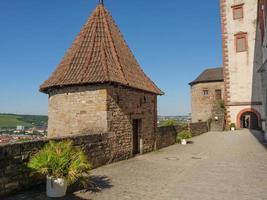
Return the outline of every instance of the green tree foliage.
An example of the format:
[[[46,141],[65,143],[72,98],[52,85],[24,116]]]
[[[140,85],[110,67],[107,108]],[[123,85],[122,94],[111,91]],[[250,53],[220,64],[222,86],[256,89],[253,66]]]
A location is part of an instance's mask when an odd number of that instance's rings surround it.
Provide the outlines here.
[[[178,122],[175,120],[166,120],[164,121],[163,121],[161,126],[174,126],[178,125]]]

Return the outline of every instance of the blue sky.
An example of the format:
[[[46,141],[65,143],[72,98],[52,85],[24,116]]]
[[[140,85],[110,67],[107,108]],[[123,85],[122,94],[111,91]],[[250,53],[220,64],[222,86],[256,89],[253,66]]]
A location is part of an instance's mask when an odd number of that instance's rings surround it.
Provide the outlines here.
[[[138,61],[146,73],[166,94],[158,99],[158,112],[162,115],[182,115],[190,113],[190,89],[188,85],[204,68],[222,66],[220,18],[219,11],[219,0],[190,1],[172,0],[157,1],[153,0],[105,0],[105,4],[115,20]],[[48,97],[38,91],[40,85],[54,70],[79,31],[97,4],[99,0],[48,0],[44,1],[38,0],[2,0],[0,4],[0,75],[0,112],[31,114],[47,114],[48,104]]]

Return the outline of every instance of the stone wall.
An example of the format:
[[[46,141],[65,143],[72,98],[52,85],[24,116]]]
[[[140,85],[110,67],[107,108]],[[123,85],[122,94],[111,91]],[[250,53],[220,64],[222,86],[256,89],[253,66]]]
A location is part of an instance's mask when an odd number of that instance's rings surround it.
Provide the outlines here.
[[[134,89],[127,87],[119,86],[115,84],[104,84],[102,85],[87,86],[60,88],[62,89],[54,89],[49,92],[49,108],[48,135],[49,137],[85,134],[89,132],[93,133],[106,132],[110,132],[115,134],[117,149],[118,157],[125,158],[133,155],[132,145],[133,141],[133,119],[141,119],[141,126],[138,140],[142,142],[140,150],[145,153],[153,150],[155,142],[155,135],[157,115],[157,96],[154,94]]]
[[[192,107],[192,121],[193,123],[201,121],[207,121],[211,117],[214,104],[216,100],[215,90],[221,90],[222,94],[222,98],[224,94],[224,82],[212,82],[210,83],[200,83],[196,84],[191,87]],[[204,88],[208,90],[208,95],[205,96],[203,93]]]
[[[200,135],[209,131],[208,123],[206,122],[200,122],[198,123],[191,123],[189,127],[190,131],[192,135],[192,137],[194,137]]]
[[[140,151],[144,153],[152,151],[154,147],[156,137],[155,135],[157,116],[157,110],[156,106],[157,96],[153,94],[120,86],[111,85],[107,87],[108,95],[107,99],[108,109],[108,128],[109,132],[115,133],[116,137],[116,143],[118,151],[121,157],[128,157],[133,155],[133,150],[132,146],[133,140],[133,128],[132,124],[134,119],[141,119],[141,124],[139,136],[139,141]]]
[[[165,127],[161,127],[157,128],[157,132],[156,149],[160,149],[166,147],[167,147],[176,143],[176,137],[177,133],[183,130],[184,129],[179,126],[169,126]]]
[[[92,85],[88,86],[83,86],[67,87],[59,89],[54,89],[49,92],[48,124],[48,137],[64,136],[74,134],[81,134],[91,132],[107,132],[107,91],[105,86]]]
[[[176,143],[176,137],[178,133],[184,130],[188,130],[188,127],[174,126],[168,126],[166,127],[158,127],[157,130],[156,134],[157,138],[156,143],[156,149],[160,149],[166,147],[167,147]],[[189,129],[193,137],[200,135],[209,131],[208,124],[207,122],[199,122],[197,123],[193,123],[189,124]]]
[[[42,148],[50,140],[44,139],[42,140],[12,144],[0,145],[0,197],[17,191],[27,189],[44,181],[44,177],[32,177],[26,165],[31,155],[32,155]],[[79,135],[56,138],[51,140],[60,141],[68,139],[72,140],[75,146],[84,149],[89,161],[91,162],[94,168],[114,162],[132,157],[132,154],[122,154],[121,148],[117,146],[118,138],[114,132],[113,133],[93,134]],[[160,149],[175,144],[177,133],[185,129],[178,126],[174,126],[170,127],[161,127],[157,129],[155,136],[156,141],[152,141],[155,146],[145,149],[145,152],[151,151],[155,149]],[[196,136],[201,134],[207,132],[207,123],[197,123],[189,125],[193,136]]]
[[[26,166],[30,156],[32,155],[42,148],[49,140],[45,139],[43,140],[13,144],[1,145],[0,148],[0,196],[6,194],[27,188],[35,185],[41,182],[41,180],[36,180],[36,177],[31,177],[29,171]],[[75,146],[79,147],[84,148],[89,160],[92,164],[94,168],[110,163],[118,159],[116,156],[116,151],[114,145],[114,134],[110,133],[104,133],[106,134],[86,135],[82,135],[69,137],[65,137],[54,139],[57,141],[68,139],[72,140]]]

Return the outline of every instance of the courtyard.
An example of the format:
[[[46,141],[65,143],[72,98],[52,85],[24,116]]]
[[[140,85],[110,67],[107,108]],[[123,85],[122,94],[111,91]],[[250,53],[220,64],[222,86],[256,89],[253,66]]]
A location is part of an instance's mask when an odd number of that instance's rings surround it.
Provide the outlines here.
[[[148,154],[135,157],[135,158],[105,166],[92,170],[92,178],[94,189],[87,191],[79,191],[69,195],[62,199],[87,200],[136,200],[194,200],[199,199],[226,200],[263,200],[267,199],[267,164],[266,147],[263,141],[263,134],[258,131],[244,130],[232,132],[210,132],[191,139],[190,144],[183,146],[178,144]],[[44,200],[46,199],[43,187],[42,191],[25,191],[19,194],[6,198],[8,200],[21,200],[25,199]]]

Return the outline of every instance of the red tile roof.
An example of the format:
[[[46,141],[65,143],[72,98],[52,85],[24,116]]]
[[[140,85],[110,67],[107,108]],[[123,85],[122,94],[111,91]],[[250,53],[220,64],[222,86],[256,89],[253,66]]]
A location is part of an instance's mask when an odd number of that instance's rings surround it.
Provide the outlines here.
[[[108,11],[106,9],[103,4],[99,4],[86,23],[57,68],[50,77],[50,78],[43,83],[40,87],[40,91],[48,93],[48,89],[58,87],[77,85],[81,85],[101,83],[115,83],[138,89],[156,94],[162,95],[163,93],[145,74],[140,67],[134,56],[123,38],[123,37]]]

